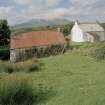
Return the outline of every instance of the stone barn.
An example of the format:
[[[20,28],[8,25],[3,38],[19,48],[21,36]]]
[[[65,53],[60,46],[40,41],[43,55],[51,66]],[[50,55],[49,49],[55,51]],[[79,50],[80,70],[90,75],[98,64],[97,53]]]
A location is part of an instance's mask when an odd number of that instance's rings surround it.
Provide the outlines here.
[[[35,57],[45,57],[47,56],[60,54],[64,52],[66,46],[66,42],[64,36],[61,32],[46,31],[42,31],[40,32],[34,32],[18,33],[16,34],[11,36],[10,51],[10,61],[12,62],[16,62],[23,61],[30,58]]]

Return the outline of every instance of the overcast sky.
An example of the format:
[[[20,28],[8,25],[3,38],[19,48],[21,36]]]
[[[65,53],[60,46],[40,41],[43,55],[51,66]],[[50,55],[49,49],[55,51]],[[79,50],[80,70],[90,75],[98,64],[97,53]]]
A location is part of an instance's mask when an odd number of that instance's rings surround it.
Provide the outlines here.
[[[31,19],[47,19],[62,18],[66,18],[72,20],[78,20],[76,19],[83,21],[105,21],[105,0],[0,0],[0,18],[4,18],[8,19],[9,23],[9,24],[13,25],[14,24],[19,24],[19,23],[27,21]]]

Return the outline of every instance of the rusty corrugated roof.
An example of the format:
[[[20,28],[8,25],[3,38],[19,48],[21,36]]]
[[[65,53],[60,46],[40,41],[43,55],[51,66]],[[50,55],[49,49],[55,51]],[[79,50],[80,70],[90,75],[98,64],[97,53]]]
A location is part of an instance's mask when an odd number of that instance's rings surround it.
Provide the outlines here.
[[[20,33],[17,35],[12,36],[11,38],[11,42],[10,46],[11,44],[11,49],[28,48],[36,46],[50,45],[55,44],[65,44],[66,42],[64,37],[62,33],[61,32],[49,31],[41,31],[39,32],[34,32]]]

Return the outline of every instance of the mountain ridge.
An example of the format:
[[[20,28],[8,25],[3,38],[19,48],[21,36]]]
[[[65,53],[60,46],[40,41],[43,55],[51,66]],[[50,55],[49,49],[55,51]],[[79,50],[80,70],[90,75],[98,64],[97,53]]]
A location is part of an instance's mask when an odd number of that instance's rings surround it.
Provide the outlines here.
[[[50,20],[36,19],[32,19],[28,21],[20,24],[17,24],[13,26],[12,27],[16,29],[23,28],[25,28],[38,27],[50,26],[57,25],[63,25],[68,24],[72,21],[70,21],[66,19],[56,19]]]

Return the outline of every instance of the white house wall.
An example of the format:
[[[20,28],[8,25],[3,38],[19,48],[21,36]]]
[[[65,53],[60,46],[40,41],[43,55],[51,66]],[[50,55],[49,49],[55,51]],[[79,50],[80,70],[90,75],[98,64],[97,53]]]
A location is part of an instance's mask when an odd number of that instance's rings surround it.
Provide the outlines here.
[[[85,40],[83,38],[83,32],[79,27],[77,23],[75,23],[75,24],[71,31],[71,40],[75,42],[84,42]]]

